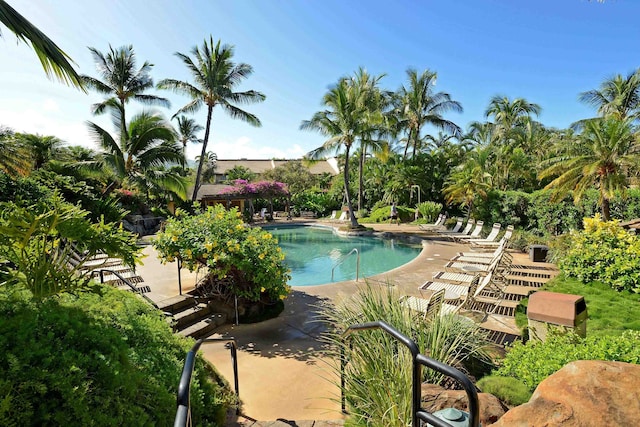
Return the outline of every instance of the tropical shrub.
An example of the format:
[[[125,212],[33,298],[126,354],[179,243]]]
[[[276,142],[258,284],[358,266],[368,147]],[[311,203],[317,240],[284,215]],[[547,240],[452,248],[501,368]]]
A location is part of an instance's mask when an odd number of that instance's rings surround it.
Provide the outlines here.
[[[173,334],[162,313],[132,294],[97,284],[92,291],[75,294],[64,293],[37,304],[23,291],[0,288],[0,378],[0,425],[12,426],[41,425],[73,425],[94,426],[147,425],[170,426],[175,416],[177,387],[186,354],[193,341]],[[194,425],[223,426],[226,409],[236,401],[228,386],[211,365],[198,356],[191,389],[191,414]]]
[[[440,203],[429,201],[425,201],[416,206],[421,216],[429,222],[434,222],[442,211],[443,205]]]
[[[226,296],[234,295],[255,302],[265,297],[270,301],[284,299],[289,292],[287,282],[290,278],[289,271],[283,262],[284,256],[274,237],[268,231],[244,225],[237,209],[227,210],[221,205],[209,206],[206,211],[192,216],[181,210],[177,211],[175,218],[170,218],[165,224],[164,231],[158,234],[154,240],[154,244],[163,262],[171,262],[176,259],[180,259],[185,267],[192,271],[203,265],[209,268],[209,274],[217,279],[229,278],[228,286],[225,291]]]
[[[400,303],[398,294],[389,288],[374,288],[368,285],[359,290],[354,296],[335,306],[321,307],[321,316],[332,329],[322,337],[330,349],[329,355],[334,359],[332,381],[339,377],[341,351],[347,356],[346,379],[343,391],[346,399],[351,425],[374,426],[408,426],[411,418],[411,400],[412,364],[410,352],[389,335],[380,330],[368,330],[352,333],[347,341],[343,339],[343,333],[350,325],[382,320],[416,342],[421,352],[437,360],[467,372],[469,366],[488,363],[487,350],[489,345],[485,334],[475,323],[458,316],[436,316],[432,321],[426,321],[417,313],[411,311]],[[422,380],[426,382],[445,385],[450,383],[443,375],[424,367]]]
[[[492,394],[508,405],[513,406],[517,406],[528,402],[532,394],[528,387],[516,378],[495,376],[494,374],[489,376],[485,376],[476,383],[477,387],[483,392]]]
[[[602,221],[598,214],[593,218],[584,218],[584,230],[571,232],[564,242],[567,248],[564,254],[560,253],[559,264],[560,269],[569,276],[574,277],[585,283],[597,280],[605,283],[617,290],[627,290],[640,293],[640,238],[620,226],[617,220],[611,221]]]
[[[493,373],[497,375],[516,378],[523,382],[532,392],[542,380],[554,373],[570,362],[577,360],[594,360],[617,361],[636,364],[640,363],[640,347],[638,343],[640,339],[640,331],[626,331],[619,336],[590,336],[583,338],[571,333],[566,334],[556,333],[549,334],[546,341],[531,340],[524,344],[520,342],[515,342],[501,362],[499,369]]]
[[[361,221],[364,222],[372,222],[379,223],[389,221],[391,212],[391,206],[385,206],[372,211],[368,221]],[[404,206],[397,206],[398,216],[401,222],[409,222],[414,220],[415,210]]]
[[[327,192],[316,188],[312,188],[292,195],[291,200],[292,205],[294,205],[298,211],[310,211],[315,213],[319,216],[324,216],[332,210],[336,210],[340,209],[340,204],[335,202]]]
[[[42,202],[26,207],[10,202],[0,203],[0,285],[24,287],[29,290],[35,298],[39,300],[66,290],[80,288],[86,285],[90,278],[90,272],[81,272],[82,263],[71,267],[68,263],[70,250],[83,251],[89,257],[99,252],[103,252],[111,256],[121,258],[126,265],[133,267],[139,257],[139,250],[135,243],[135,236],[113,223],[92,223],[86,218],[88,213],[77,206],[64,202],[59,196],[55,195]]]

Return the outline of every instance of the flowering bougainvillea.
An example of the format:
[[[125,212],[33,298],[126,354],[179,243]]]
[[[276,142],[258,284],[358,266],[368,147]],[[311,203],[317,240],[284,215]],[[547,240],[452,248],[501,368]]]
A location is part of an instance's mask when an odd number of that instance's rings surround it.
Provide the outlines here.
[[[285,183],[274,181],[261,181],[250,183],[245,180],[239,179],[234,181],[232,186],[222,189],[219,194],[224,195],[234,195],[232,196],[249,195],[265,198],[274,197],[288,197],[290,194]]]
[[[236,209],[227,210],[221,205],[209,206],[205,212],[195,215],[190,215],[178,210],[176,218],[172,218],[167,221],[163,232],[159,233],[153,242],[163,262],[171,262],[179,258],[185,267],[192,271],[205,264],[209,269],[209,274],[219,279],[229,278],[230,293],[250,301],[260,301],[265,296],[270,300],[284,299],[290,290],[287,282],[290,278],[288,269],[284,263],[284,256],[274,237],[263,229],[246,226],[242,221],[241,216]]]

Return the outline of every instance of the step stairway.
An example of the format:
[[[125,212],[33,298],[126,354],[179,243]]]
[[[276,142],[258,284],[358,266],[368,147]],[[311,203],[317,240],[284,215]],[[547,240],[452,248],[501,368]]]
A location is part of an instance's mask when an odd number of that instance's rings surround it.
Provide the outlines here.
[[[227,319],[225,314],[214,312],[208,304],[199,301],[191,295],[179,295],[156,303],[156,306],[162,311],[169,314],[174,330],[181,335],[198,339],[210,336],[217,327],[225,323]]]

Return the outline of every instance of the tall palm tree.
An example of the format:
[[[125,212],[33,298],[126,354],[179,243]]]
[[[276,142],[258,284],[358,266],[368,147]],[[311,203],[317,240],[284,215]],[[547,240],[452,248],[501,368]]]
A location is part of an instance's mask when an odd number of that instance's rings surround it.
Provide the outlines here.
[[[637,134],[629,119],[621,120],[613,118],[598,118],[585,121],[583,130],[577,137],[574,144],[566,144],[560,155],[552,158],[545,162],[546,168],[539,174],[539,178],[558,176],[545,187],[555,189],[556,196],[563,197],[572,191],[575,202],[580,200],[585,191],[591,188],[595,185],[599,192],[599,199],[603,220],[610,220],[610,201],[618,191],[624,194],[629,185],[629,179],[637,173],[640,163],[640,146]]]
[[[201,131],[204,128],[202,126],[196,123],[194,119],[188,118],[185,116],[177,116],[179,140],[183,145],[183,154],[186,160],[186,147],[188,142],[197,143],[202,141],[197,137],[197,133]],[[186,161],[185,166],[183,172],[186,172]]]
[[[239,84],[253,73],[253,69],[250,65],[243,63],[235,64],[232,60],[235,49],[229,45],[222,45],[220,39],[215,45],[211,35],[209,41],[205,40],[202,46],[192,48],[191,53],[195,59],[183,53],[176,53],[190,71],[195,82],[194,84],[172,79],[165,79],[158,83],[158,87],[162,89],[169,89],[175,92],[189,96],[192,100],[180,109],[174,116],[183,113],[193,113],[200,109],[203,104],[207,106],[207,115],[202,149],[197,171],[195,185],[191,201],[195,201],[200,184],[203,165],[205,160],[210,133],[213,108],[219,105],[233,118],[242,120],[256,127],[262,126],[260,120],[254,115],[239,108],[236,104],[244,104],[264,101],[266,97],[262,93],[252,90],[240,92],[234,90]]]
[[[517,98],[512,101],[508,97],[494,96],[490,101],[488,108],[485,112],[485,116],[489,118],[493,117],[493,122],[497,129],[497,133],[504,135],[513,129],[526,123],[531,119],[531,115],[539,115],[541,111],[541,107],[537,104],[529,102],[522,98]]]
[[[361,95],[363,122],[358,136],[360,143],[358,178],[358,211],[364,208],[364,166],[369,149],[374,154],[384,157],[388,155],[389,143],[382,139],[387,130],[385,124],[386,119],[387,107],[390,106],[391,94],[381,91],[378,85],[380,81],[385,75],[371,76],[365,69],[360,68],[350,80],[350,85],[358,85]]]
[[[598,116],[605,117],[613,117],[620,120],[624,120],[629,118],[636,119],[640,118],[640,68],[630,73],[625,77],[619,74],[602,82],[598,90],[592,90],[581,93],[579,97],[580,101],[597,108]]]
[[[305,156],[312,159],[320,159],[330,152],[337,152],[344,148],[344,157],[345,155],[343,174],[345,196],[349,212],[351,226],[356,229],[359,225],[353,210],[349,189],[349,166],[350,152],[363,126],[363,113],[360,87],[350,84],[350,80],[342,78],[322,99],[327,110],[316,112],[310,120],[303,121],[300,128],[304,130],[314,130],[329,138],[322,145],[309,153]]]
[[[462,105],[457,101],[452,100],[450,94],[443,92],[434,93],[433,88],[437,78],[437,73],[427,69],[420,74],[414,69],[408,69],[406,73],[408,78],[408,86],[402,86],[399,91],[399,110],[400,120],[399,124],[407,133],[404,156],[407,157],[408,147],[412,147],[414,156],[420,146],[421,138],[421,132],[424,126],[428,124],[445,131],[456,136],[460,135],[462,129],[453,122],[443,118],[442,114],[450,111],[463,112]]]
[[[110,187],[117,185],[127,188],[138,188],[146,194],[151,187],[160,187],[173,192],[182,199],[186,198],[186,180],[177,173],[161,169],[161,167],[184,162],[182,150],[176,139],[176,134],[170,123],[160,115],[151,112],[143,111],[132,118],[127,127],[128,133],[122,136],[118,130],[116,138],[95,123],[87,122],[89,130],[102,152],[100,160],[94,163],[95,166],[103,165],[113,173],[115,180]]]
[[[0,22],[16,35],[19,40],[25,43],[29,42],[38,57],[47,76],[56,78],[60,81],[83,90],[84,88],[80,77],[71,64],[73,62],[69,56],[63,51],[50,39],[36,27],[3,0],[0,0]]]
[[[62,149],[65,142],[54,136],[46,136],[35,134],[19,134],[18,137],[30,154],[33,170],[39,170],[50,161],[59,159],[63,151]]]
[[[157,105],[169,108],[170,104],[167,99],[153,95],[144,92],[154,87],[153,80],[150,76],[150,72],[153,65],[147,61],[138,69],[136,69],[136,57],[132,46],[128,45],[115,49],[109,45],[109,51],[106,55],[95,48],[89,47],[94,59],[100,79],[85,75],[81,76],[82,82],[88,87],[108,97],[101,102],[92,105],[92,112],[96,115],[104,113],[108,110],[116,113],[119,120],[120,135],[127,135],[125,107],[128,102],[133,99],[146,105]]]

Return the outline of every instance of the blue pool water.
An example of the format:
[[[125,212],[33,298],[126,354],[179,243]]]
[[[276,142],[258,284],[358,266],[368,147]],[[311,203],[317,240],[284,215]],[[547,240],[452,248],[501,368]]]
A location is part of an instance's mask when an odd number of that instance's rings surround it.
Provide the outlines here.
[[[292,279],[288,282],[292,286],[308,286],[332,283],[331,276],[333,267],[346,255],[356,247],[360,255],[360,278],[375,275],[393,269],[410,261],[416,257],[422,249],[420,245],[411,245],[400,243],[396,240],[359,236],[341,236],[334,234],[331,229],[325,228],[302,226],[268,228],[270,232],[277,238],[280,246],[285,254],[285,262],[291,270]],[[357,254],[352,254],[340,265],[335,269],[333,282],[355,279]]]

